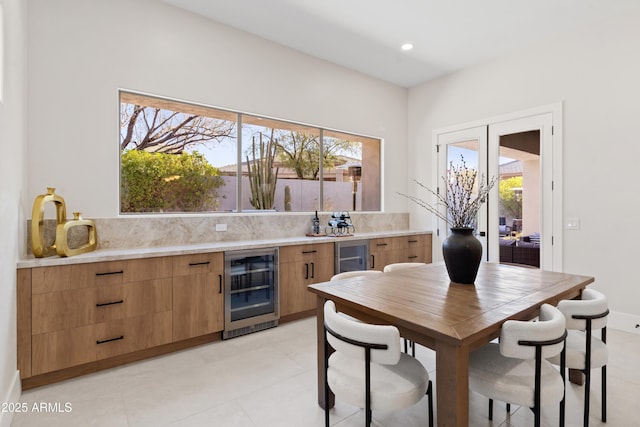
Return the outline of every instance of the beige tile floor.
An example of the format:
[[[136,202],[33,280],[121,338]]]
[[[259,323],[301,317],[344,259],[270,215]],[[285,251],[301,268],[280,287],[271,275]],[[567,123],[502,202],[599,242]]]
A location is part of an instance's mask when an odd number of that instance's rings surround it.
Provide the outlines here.
[[[29,412],[14,415],[13,427],[66,426],[162,426],[183,427],[192,426],[247,427],[267,426],[288,427],[324,426],[323,412],[316,403],[316,358],[315,317],[282,325],[276,328],[120,367],[24,392],[21,399],[31,407],[36,403],[70,403],[72,411],[64,413]],[[638,416],[638,396],[640,392],[640,336],[609,329],[608,338],[611,354],[609,366],[608,423],[600,423],[600,371],[594,371],[591,419],[591,426],[627,427],[640,424]],[[504,404],[497,402],[493,422],[487,420],[487,398],[472,393],[470,397],[470,426],[531,426],[533,418],[528,408],[513,407],[510,415],[506,414]],[[419,404],[411,408],[391,413],[374,412],[374,426],[427,426],[427,401],[424,397]],[[365,423],[362,410],[338,402],[331,413],[331,425],[342,427],[361,426]],[[569,384],[567,392],[567,426],[580,426],[582,418],[582,388]],[[419,346],[417,356],[435,378],[435,360],[433,352]],[[543,425],[557,425],[557,410],[555,406],[544,409]]]

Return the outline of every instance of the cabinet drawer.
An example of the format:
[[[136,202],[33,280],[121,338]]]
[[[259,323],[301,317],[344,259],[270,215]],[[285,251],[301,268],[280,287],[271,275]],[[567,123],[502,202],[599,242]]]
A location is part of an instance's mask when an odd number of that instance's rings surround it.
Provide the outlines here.
[[[334,245],[331,243],[315,243],[317,244],[312,244],[288,246],[279,247],[280,262],[294,262],[305,261],[313,259],[328,258],[333,258],[334,254]]]
[[[395,237],[391,238],[385,238],[371,239],[369,245],[370,253],[380,253],[388,251],[392,251],[402,249],[403,243],[404,238],[398,238]]]
[[[172,342],[172,311],[163,312],[97,324],[95,328],[95,342],[93,343],[97,360],[132,352]]]
[[[427,251],[427,247],[421,246],[423,247],[415,247],[403,250],[399,252],[399,256],[397,262],[431,262],[426,257]]]
[[[32,336],[32,374],[37,375],[86,363],[171,342],[171,311],[165,311],[160,313],[85,326],[76,328],[36,335]]]
[[[171,277],[172,273],[172,263],[169,257],[104,262],[63,266],[43,267],[32,268],[32,293],[36,294],[105,285],[121,284],[143,280]]]
[[[224,256],[222,252],[218,253],[210,253],[176,256],[172,257],[173,267],[173,276],[180,276],[194,274],[203,274],[216,272],[222,274],[224,267]]]
[[[86,325],[170,310],[172,306],[172,281],[171,278],[150,280],[118,285],[113,285],[38,294],[32,296],[32,333],[37,334],[59,330],[74,328]]]
[[[402,238],[403,242],[403,248],[410,248],[421,247],[426,246],[431,244],[430,239],[430,235],[426,235],[415,235],[409,236]]]

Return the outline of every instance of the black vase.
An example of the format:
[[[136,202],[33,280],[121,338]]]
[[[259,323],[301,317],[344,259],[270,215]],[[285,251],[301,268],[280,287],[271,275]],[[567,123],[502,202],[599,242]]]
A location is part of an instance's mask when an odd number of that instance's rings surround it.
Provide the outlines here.
[[[481,243],[473,234],[474,228],[451,228],[451,233],[443,242],[442,248],[445,263],[451,282],[461,284],[473,284],[477,274],[482,257],[483,248]]]

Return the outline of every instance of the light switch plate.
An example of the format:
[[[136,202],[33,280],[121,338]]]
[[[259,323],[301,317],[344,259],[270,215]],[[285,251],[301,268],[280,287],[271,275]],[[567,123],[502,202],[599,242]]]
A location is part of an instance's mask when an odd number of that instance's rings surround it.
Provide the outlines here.
[[[215,230],[218,231],[227,231],[227,224],[216,224],[215,226]]]
[[[580,228],[580,220],[576,218],[568,218],[566,221],[566,229],[571,230],[579,230]]]

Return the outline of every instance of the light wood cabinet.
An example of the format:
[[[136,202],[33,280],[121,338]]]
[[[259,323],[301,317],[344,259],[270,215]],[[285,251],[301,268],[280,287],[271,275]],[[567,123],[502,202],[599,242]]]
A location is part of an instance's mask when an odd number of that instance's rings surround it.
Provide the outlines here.
[[[24,389],[155,355],[186,348],[220,338],[224,325],[224,253],[183,255],[17,269],[17,360]],[[317,297],[307,289],[308,285],[329,280],[334,273],[334,242],[323,242],[279,247],[279,298],[281,322],[314,314]],[[371,267],[380,270],[387,264],[398,262],[431,262],[431,234],[370,239]]]
[[[31,322],[30,375],[38,375],[172,342],[172,263],[169,257],[154,258],[48,267],[31,268],[31,304],[30,308]]]
[[[394,263],[397,256],[397,251],[401,249],[402,243],[401,239],[394,237],[389,237],[385,238],[381,238],[371,239],[369,242],[369,269],[382,271],[385,265]]]
[[[284,317],[315,309],[316,305],[316,298],[314,294],[308,291],[307,286],[314,283],[328,281],[334,273],[334,243],[320,243],[316,244],[299,245],[280,247],[279,251],[280,269],[280,316]]]
[[[421,235],[416,235],[397,237],[401,242],[397,257],[395,262],[419,262],[432,263],[432,234],[419,234]]]
[[[93,324],[80,327],[33,335],[32,340],[32,374],[36,375],[76,366],[91,362],[164,344],[171,342],[171,311],[165,311],[144,316],[140,316],[108,322]]]
[[[202,254],[179,256],[173,257],[173,340],[178,341],[223,330],[224,324],[224,299],[223,294],[224,258],[223,253]]]
[[[386,265],[394,263],[407,262],[423,262],[428,263],[432,262],[431,239],[431,234],[418,234],[414,235],[371,239],[369,243],[369,250],[370,254],[369,265],[369,269],[382,271]]]

